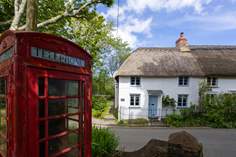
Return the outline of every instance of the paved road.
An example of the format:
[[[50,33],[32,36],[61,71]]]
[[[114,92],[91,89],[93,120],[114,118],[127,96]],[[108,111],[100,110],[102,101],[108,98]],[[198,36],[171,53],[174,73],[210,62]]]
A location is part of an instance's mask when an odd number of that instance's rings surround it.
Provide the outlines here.
[[[132,151],[140,148],[147,143],[150,139],[154,138],[163,140],[167,140],[169,135],[170,134],[177,131],[181,131],[183,130],[187,131],[197,138],[203,145],[204,151],[204,157],[236,157],[236,129],[210,129],[206,128],[200,129],[182,129],[160,128],[122,128],[116,127],[118,128],[112,128],[113,131],[119,136],[120,140],[120,148],[121,150]]]

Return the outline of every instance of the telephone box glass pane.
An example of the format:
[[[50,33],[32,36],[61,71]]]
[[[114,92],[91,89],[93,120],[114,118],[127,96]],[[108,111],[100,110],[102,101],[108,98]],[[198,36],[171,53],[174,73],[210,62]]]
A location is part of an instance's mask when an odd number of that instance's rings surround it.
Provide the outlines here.
[[[65,96],[66,90],[65,91],[66,87],[65,89],[66,84],[65,80],[53,79],[49,78],[48,81],[48,92],[49,96]]]
[[[0,95],[5,95],[6,93],[6,89],[5,91],[6,87],[6,83],[5,79],[1,78],[0,79]]]
[[[45,138],[45,122],[43,121],[44,122],[40,122],[39,127],[39,138],[41,139]]]
[[[48,103],[48,116],[52,116],[64,114],[66,113],[66,103],[65,99],[57,99],[55,100],[49,100]]]
[[[78,94],[78,82],[76,81],[67,81],[67,96],[77,96]]]
[[[50,136],[58,134],[62,132],[66,131],[66,124],[67,124],[65,119],[61,118],[63,119],[59,119],[49,120],[48,125],[48,135]]]
[[[45,116],[45,104],[43,99],[41,100],[39,100],[38,109],[39,113],[39,117],[42,118],[46,117]]]
[[[7,116],[6,95],[5,96],[6,92],[6,80],[4,78],[0,78],[0,156],[6,157],[7,153]]]
[[[71,98],[73,99],[68,99],[67,101],[68,113],[77,113],[80,111],[78,110],[79,104],[79,99],[77,98]]]
[[[79,152],[80,152],[78,148],[74,148],[74,149],[62,157],[75,157],[79,156]]]
[[[81,153],[77,147],[78,147],[81,141],[80,141],[83,136],[80,127],[83,127],[83,112],[81,112],[83,103],[83,99],[84,91],[82,82],[74,80],[66,80],[51,78],[39,78],[38,85],[44,88],[47,86],[45,84],[48,80],[48,88],[43,90],[44,89],[39,88],[39,102],[38,110],[40,122],[39,125],[39,138],[41,141],[39,147],[40,157],[43,157],[46,153],[46,156],[51,156],[58,155],[61,157],[73,157],[77,156]],[[48,146],[48,149],[45,149],[45,142]],[[44,93],[45,90],[48,91],[48,94]],[[40,96],[45,96],[41,98]],[[60,155],[58,154],[63,153]]]
[[[71,134],[61,137],[57,138],[50,140],[49,139],[48,145],[48,149],[49,147],[48,152],[49,156],[59,152],[66,148],[69,148],[75,146],[79,143],[78,136],[78,135],[74,133],[69,133]]]
[[[38,90],[39,96],[44,96],[44,88],[45,90],[44,85],[44,78],[39,78],[38,81]]]

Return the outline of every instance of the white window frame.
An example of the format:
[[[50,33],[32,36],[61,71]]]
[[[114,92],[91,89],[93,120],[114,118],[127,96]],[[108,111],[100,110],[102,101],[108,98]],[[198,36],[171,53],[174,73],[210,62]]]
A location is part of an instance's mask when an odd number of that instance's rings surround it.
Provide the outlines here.
[[[188,97],[190,96],[188,94],[180,94],[178,95],[178,98],[177,98],[178,100],[177,100],[177,108],[185,108],[188,107]],[[184,98],[186,98],[186,105],[184,106]],[[181,99],[181,100],[180,99]],[[180,101],[179,101],[180,100]],[[181,101],[181,102],[180,102]]]
[[[216,77],[207,77],[207,85],[210,87],[218,87],[218,78]]]
[[[130,107],[139,107],[140,105],[140,94],[130,94]],[[133,98],[133,102],[132,104],[132,100]]]
[[[189,77],[187,76],[179,76],[178,79],[178,85],[181,86],[189,86]],[[181,83],[182,81],[182,85]]]
[[[141,78],[137,76],[131,76],[130,79],[130,85],[133,86],[140,86],[141,84]]]

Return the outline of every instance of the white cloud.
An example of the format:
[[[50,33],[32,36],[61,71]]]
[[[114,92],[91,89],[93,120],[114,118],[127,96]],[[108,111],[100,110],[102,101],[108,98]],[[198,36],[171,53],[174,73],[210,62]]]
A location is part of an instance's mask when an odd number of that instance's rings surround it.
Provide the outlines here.
[[[166,10],[167,12],[171,12],[187,8],[191,8],[195,11],[194,12],[200,15],[204,12],[204,6],[207,5],[213,1],[214,0],[127,0],[125,3],[120,6],[119,11],[119,31],[118,35],[125,41],[126,41],[133,47],[143,39],[138,39],[137,35],[143,35],[146,37],[151,37],[151,28],[153,20],[154,17],[148,17],[147,19],[141,18],[140,18],[143,14],[145,10],[150,10],[153,12],[158,12],[162,10]],[[116,21],[117,18],[118,8],[117,4],[112,7],[105,13],[103,13],[104,17],[108,19],[113,19],[111,20]]]
[[[136,12],[137,13],[142,13],[145,9],[149,9],[153,11],[158,11],[162,9],[164,9],[167,11],[174,11],[179,10],[185,8],[193,8],[197,13],[201,13],[202,12],[204,7],[203,6],[208,4],[212,2],[212,0],[128,0],[127,2],[128,10],[132,10]]]
[[[131,16],[129,17],[128,17],[126,22],[121,25],[118,31],[118,34],[121,38],[129,43],[131,47],[135,47],[138,42],[138,40],[136,34],[142,34],[148,36],[146,37],[150,37],[151,36],[150,27],[151,29],[152,18],[149,18],[145,20],[139,19]]]

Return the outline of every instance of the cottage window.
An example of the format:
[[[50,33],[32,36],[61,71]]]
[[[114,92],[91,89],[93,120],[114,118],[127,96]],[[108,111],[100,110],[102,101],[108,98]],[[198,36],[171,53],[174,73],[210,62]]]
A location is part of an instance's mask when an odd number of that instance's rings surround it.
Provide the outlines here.
[[[189,83],[189,77],[185,76],[180,76],[179,79],[179,86],[187,86]]]
[[[130,84],[133,85],[140,85],[140,77],[131,77],[130,80]]]
[[[187,107],[188,95],[178,95],[178,107]]]
[[[218,81],[216,77],[209,77],[208,76],[207,81],[208,86],[213,87],[217,87],[218,83]]]
[[[138,94],[131,94],[130,97],[130,106],[139,106],[140,104],[140,95]]]

